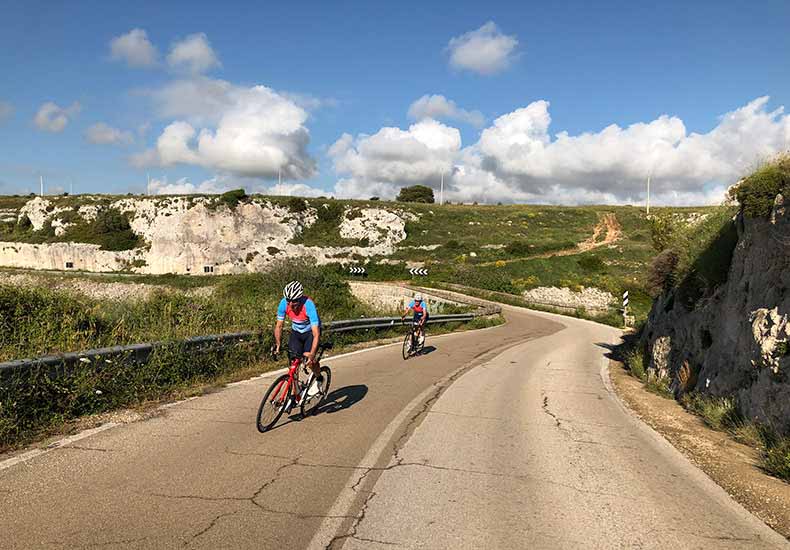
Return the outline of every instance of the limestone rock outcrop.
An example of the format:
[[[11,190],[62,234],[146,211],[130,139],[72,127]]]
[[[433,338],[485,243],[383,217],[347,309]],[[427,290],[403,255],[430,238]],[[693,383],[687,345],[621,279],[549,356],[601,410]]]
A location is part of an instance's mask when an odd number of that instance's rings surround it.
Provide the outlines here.
[[[790,216],[786,211],[783,197],[778,195],[769,219],[751,218],[739,213],[736,219],[738,238],[726,282],[695,307],[686,306],[677,289],[665,293],[655,300],[642,337],[647,352],[649,373],[655,376],[668,378],[675,393],[689,389],[716,396],[735,396],[741,412],[745,417],[771,426],[781,433],[790,435],[790,326],[788,322],[790,307]],[[690,389],[681,378],[696,381]],[[681,377],[681,369],[685,363],[687,374]]]
[[[279,258],[306,256],[314,258],[319,264],[337,262],[350,256],[362,257],[383,256],[394,252],[397,244],[406,238],[405,225],[415,215],[395,209],[375,208],[346,208],[338,229],[342,238],[356,240],[361,244],[350,246],[308,246],[292,242],[301,231],[316,221],[316,209],[311,207],[297,215],[285,207],[257,196],[232,208],[212,202],[211,197],[125,198],[111,202],[94,197],[84,197],[85,203],[73,206],[58,206],[55,201],[39,197],[31,199],[11,217],[11,212],[2,211],[3,217],[13,219],[28,218],[33,231],[41,231],[49,221],[57,238],[64,234],[69,224],[60,217],[65,212],[91,222],[102,208],[113,208],[125,213],[133,231],[145,240],[146,246],[117,252],[104,250],[93,244],[66,242],[36,244],[0,241],[0,266],[39,269],[110,272],[123,270],[148,274],[222,274],[264,271]]]

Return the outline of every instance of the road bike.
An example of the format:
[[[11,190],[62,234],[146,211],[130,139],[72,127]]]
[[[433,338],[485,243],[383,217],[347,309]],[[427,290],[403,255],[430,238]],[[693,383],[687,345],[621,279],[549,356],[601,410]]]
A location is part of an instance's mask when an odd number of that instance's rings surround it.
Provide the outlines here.
[[[420,330],[421,334],[419,337],[417,334],[419,328],[418,324],[412,320],[410,323],[409,331],[405,337],[402,349],[402,354],[405,361],[412,356],[419,354],[424,349],[425,335],[425,325]]]
[[[314,414],[328,393],[331,381],[331,371],[328,366],[320,366],[320,373],[323,379],[322,383],[318,382],[314,373],[309,367],[309,360],[303,356],[294,356],[289,352],[289,362],[288,373],[280,376],[272,383],[264,395],[258,410],[256,424],[258,430],[262,433],[267,431],[274,427],[283,414],[288,414],[298,406],[303,418]],[[332,348],[332,343],[321,343],[315,361],[319,363],[324,351]],[[301,373],[308,374],[307,381],[303,383]],[[297,397],[292,396],[294,384],[297,389]]]

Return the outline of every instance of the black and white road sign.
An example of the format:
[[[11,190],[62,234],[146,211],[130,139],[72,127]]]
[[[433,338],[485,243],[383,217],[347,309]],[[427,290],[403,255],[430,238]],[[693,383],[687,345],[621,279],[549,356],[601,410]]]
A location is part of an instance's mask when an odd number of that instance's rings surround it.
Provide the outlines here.
[[[354,266],[353,266],[349,268],[349,270],[350,274],[355,275],[365,275],[366,271],[364,267]]]
[[[411,275],[427,276],[429,271],[425,268],[411,268],[409,271]]]
[[[623,309],[626,309],[628,305],[629,301],[629,295],[628,291],[625,291],[623,294]]]

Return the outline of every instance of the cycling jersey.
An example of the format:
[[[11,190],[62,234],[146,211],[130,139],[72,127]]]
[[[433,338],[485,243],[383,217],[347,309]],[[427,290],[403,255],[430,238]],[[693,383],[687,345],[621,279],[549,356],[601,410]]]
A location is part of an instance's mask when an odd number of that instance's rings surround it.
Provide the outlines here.
[[[413,310],[414,314],[414,319],[417,320],[423,317],[423,315],[428,316],[428,310],[427,305],[425,301],[418,303],[413,300],[409,303],[408,308]]]
[[[320,326],[320,321],[315,304],[311,298],[305,296],[298,300],[303,305],[299,309],[298,313],[294,311],[289,302],[284,298],[280,302],[277,313],[277,321],[283,321],[287,315],[291,321],[291,326],[293,331],[303,333],[310,331],[313,326]]]

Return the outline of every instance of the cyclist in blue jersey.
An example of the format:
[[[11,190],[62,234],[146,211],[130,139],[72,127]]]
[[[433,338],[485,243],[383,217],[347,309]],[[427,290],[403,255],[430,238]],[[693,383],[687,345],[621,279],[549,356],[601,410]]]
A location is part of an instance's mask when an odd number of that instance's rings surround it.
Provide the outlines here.
[[[416,336],[422,344],[424,341],[424,331],[423,329],[429,315],[427,304],[423,300],[421,293],[416,293],[413,300],[412,300],[404,311],[402,317],[402,321],[411,309],[413,312],[413,321],[416,326]]]
[[[281,345],[281,338],[283,323],[287,316],[291,322],[291,332],[288,343],[288,348],[292,357],[299,358],[303,356],[309,360],[309,365],[316,377],[319,384],[323,383],[319,365],[315,359],[319,344],[321,329],[321,325],[316,306],[312,299],[304,295],[302,284],[297,281],[292,281],[285,286],[282,299],[279,305],[277,313],[277,319],[274,331],[275,345],[275,353],[279,353]],[[293,385],[294,397],[298,394],[297,387]]]

